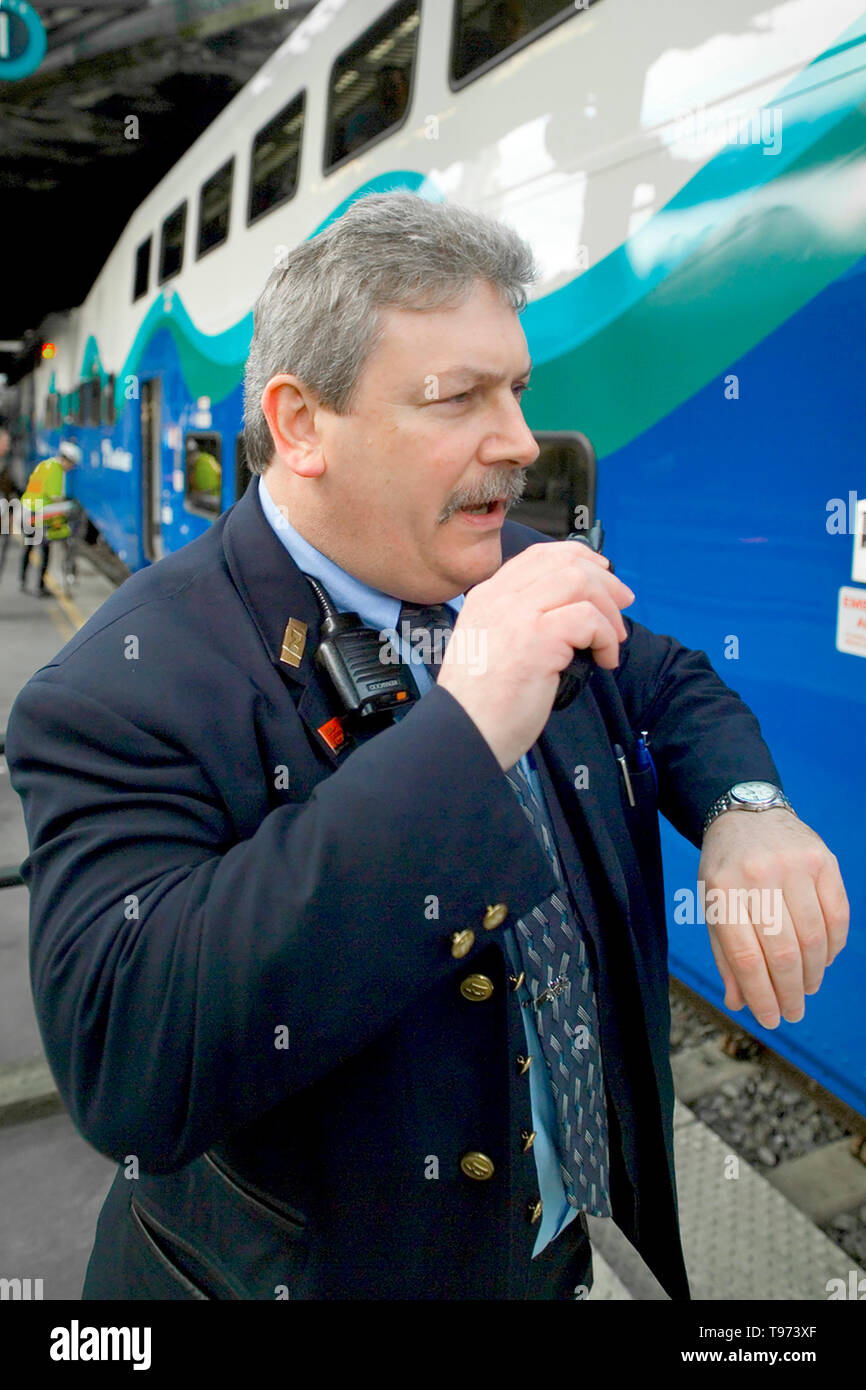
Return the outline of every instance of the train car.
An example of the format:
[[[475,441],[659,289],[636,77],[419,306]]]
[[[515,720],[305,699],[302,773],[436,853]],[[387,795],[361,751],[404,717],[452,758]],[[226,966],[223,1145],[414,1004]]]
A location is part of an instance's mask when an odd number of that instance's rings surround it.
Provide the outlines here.
[[[422,198],[454,200],[506,220],[531,242],[543,273],[522,319],[535,365],[525,413],[543,448],[525,504],[511,515],[563,536],[581,507],[604,519],[608,552],[637,597],[632,616],[708,653],[717,670],[756,710],[794,806],[837,853],[852,903],[851,942],[798,1023],[765,1033],[748,1012],[731,1017],[858,1111],[866,1113],[859,991],[866,963],[862,932],[866,902],[863,776],[855,755],[866,735],[866,526],[864,443],[866,432],[866,20],[860,0],[647,4],[642,0],[534,0],[496,5],[490,0],[322,0],[136,210],[81,308],[40,328],[56,349],[31,380],[40,456],[70,433],[85,451],[74,488],[96,526],[133,571],[198,536],[243,489],[242,377],[255,299],[273,265],[368,190],[410,189]],[[719,1008],[723,993],[702,918],[695,849],[664,827],[672,972]]]

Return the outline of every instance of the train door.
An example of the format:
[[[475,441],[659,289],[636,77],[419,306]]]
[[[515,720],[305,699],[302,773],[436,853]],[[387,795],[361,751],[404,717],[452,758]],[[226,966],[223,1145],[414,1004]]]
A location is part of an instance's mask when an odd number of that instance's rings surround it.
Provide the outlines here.
[[[539,457],[526,471],[526,483],[522,499],[508,510],[508,519],[526,525],[558,540],[564,539],[571,531],[588,529],[595,517],[596,463],[595,450],[587,436],[579,432],[534,431],[534,437],[540,448]]]
[[[157,378],[141,382],[141,475],[142,497],[142,540],[145,557],[152,562],[160,559],[164,553],[160,517],[162,486],[161,447],[161,381]]]

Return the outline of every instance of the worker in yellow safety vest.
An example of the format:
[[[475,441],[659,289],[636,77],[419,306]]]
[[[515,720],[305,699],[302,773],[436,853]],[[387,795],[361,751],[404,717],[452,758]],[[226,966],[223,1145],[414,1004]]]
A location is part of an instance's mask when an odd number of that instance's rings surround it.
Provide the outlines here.
[[[221,465],[214,455],[200,448],[194,436],[187,439],[187,484],[188,492],[194,494],[194,500],[201,505],[211,507],[218,512],[221,492]]]
[[[31,474],[21,500],[23,509],[29,507],[36,536],[40,536],[39,540],[31,539],[25,531],[20,576],[21,591],[26,593],[26,578],[32,544],[39,544],[42,550],[41,567],[38,593],[40,597],[49,596],[44,582],[49,560],[49,545],[55,541],[68,539],[71,533],[68,521],[68,508],[64,506],[66,502],[66,473],[81,463],[81,450],[73,441],[65,440],[60,444],[57,455],[41,461]]]

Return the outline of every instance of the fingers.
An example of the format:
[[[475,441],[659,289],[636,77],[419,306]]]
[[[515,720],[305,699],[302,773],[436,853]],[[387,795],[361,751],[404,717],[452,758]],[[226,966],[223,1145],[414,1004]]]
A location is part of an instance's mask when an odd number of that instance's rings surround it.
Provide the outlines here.
[[[542,615],[542,622],[547,630],[559,638],[571,649],[591,649],[596,663],[606,669],[615,669],[619,661],[619,648],[626,635],[619,615],[616,611],[615,623],[592,602],[588,600],[555,608]],[[573,657],[573,650],[565,650],[562,670]]]
[[[850,917],[850,906],[840,873],[837,858],[828,852],[828,857],[822,865],[816,880],[817,894],[826,929],[828,944],[828,956],[827,965],[830,965],[846,944]]]
[[[469,593],[457,624],[483,624],[479,614],[489,623],[494,612],[498,621],[507,613],[513,621],[517,608],[526,612],[530,628],[540,623],[548,635],[553,634],[563,645],[555,669],[563,670],[571,659],[575,648],[591,649],[596,662],[608,669],[614,669],[619,663],[619,646],[628,635],[619,610],[635,601],[634,592],[609,570],[607,559],[577,542],[557,542],[532,545],[501,567],[496,574]]]
[[[815,994],[818,990],[828,963],[829,945],[827,928],[814,881],[806,874],[789,877],[784,886],[784,898],[787,910],[801,953],[803,985],[805,994]]]
[[[787,885],[784,895],[780,889],[728,891],[728,921],[709,929],[716,961],[728,990],[733,980],[756,1019],[766,1028],[776,1028],[782,1016],[789,1022],[799,1022],[805,1014],[805,994],[814,994],[820,986],[827,960],[828,942],[823,916],[812,883],[805,877]]]
[[[725,957],[714,931],[710,930],[709,937],[716,964],[723,981],[725,988],[724,1002],[725,1006],[733,1011],[738,1011],[744,1007],[745,1001],[734,974]]]
[[[761,1025],[771,1029],[777,1027],[780,1021],[779,1003],[761,943],[753,926],[728,922],[717,927],[710,927],[711,941],[715,938],[745,1002]],[[791,962],[786,957],[783,967],[789,977],[784,984],[786,994],[790,993]]]
[[[609,574],[609,559],[579,542],[560,541],[556,542],[541,542],[528,547],[504,563],[492,578],[485,583],[492,585],[503,584],[508,587],[526,587],[538,577],[580,564],[583,568],[592,567]],[[612,581],[620,582],[610,575]]]
[[[633,592],[614,577],[596,569],[583,566],[576,568],[569,565],[550,573],[537,577],[520,595],[538,606],[540,612],[544,613],[587,602],[595,606],[607,619],[622,641],[626,639],[627,633],[619,610],[635,601]]]

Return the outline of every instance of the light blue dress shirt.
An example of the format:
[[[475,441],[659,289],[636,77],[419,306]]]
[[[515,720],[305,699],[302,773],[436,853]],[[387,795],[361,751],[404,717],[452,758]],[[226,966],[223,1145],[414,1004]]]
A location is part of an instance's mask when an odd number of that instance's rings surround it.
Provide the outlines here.
[[[559,1168],[559,1157],[554,1138],[557,1121],[540,1042],[529,1010],[521,1009],[528,1055],[532,1055],[535,1063],[529,1070],[532,1123],[536,1136],[532,1151],[536,1165],[542,1208],[542,1219],[533,1252],[536,1256],[577,1216],[577,1210],[568,1204]],[[372,588],[350,575],[301,536],[274,503],[266,487],[264,477],[259,476],[259,495],[265,516],[276,534],[301,571],[320,581],[338,610],[356,612],[366,625],[380,631],[393,628],[399,635],[400,599]],[[422,697],[432,686],[432,681],[417,652],[404,649],[401,642],[401,658],[410,665]],[[521,758],[521,765],[537,797],[543,801],[543,793],[529,755]],[[504,938],[512,969],[519,974],[519,956],[513,930],[505,929]],[[458,614],[466,596],[458,595],[446,604]]]

